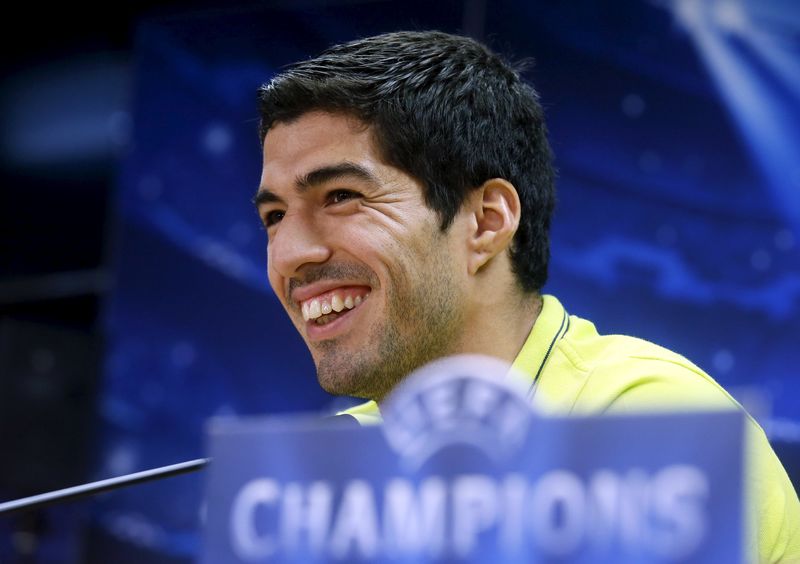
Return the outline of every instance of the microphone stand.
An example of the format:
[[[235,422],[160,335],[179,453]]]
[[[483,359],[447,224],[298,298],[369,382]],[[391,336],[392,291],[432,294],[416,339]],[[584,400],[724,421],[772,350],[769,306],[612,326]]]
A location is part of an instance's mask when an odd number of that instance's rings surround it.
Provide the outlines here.
[[[40,508],[50,504],[72,500],[132,485],[196,471],[200,470],[207,466],[211,459],[202,458],[134,473],[62,489],[11,501],[0,503],[0,516]]]

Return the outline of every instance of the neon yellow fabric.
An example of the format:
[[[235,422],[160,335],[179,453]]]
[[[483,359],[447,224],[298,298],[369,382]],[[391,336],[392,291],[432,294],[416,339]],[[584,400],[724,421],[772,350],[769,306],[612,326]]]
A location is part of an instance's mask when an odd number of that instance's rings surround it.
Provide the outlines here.
[[[375,425],[381,424],[382,420],[378,405],[375,401],[368,401],[337,413],[336,415],[349,415],[355,418],[362,426]]]
[[[622,335],[599,335],[591,322],[575,316],[569,316],[555,297],[544,295],[542,310],[527,340],[513,364],[514,368],[531,377],[532,404],[544,415],[585,415],[685,410],[742,409],[738,403],[708,375],[682,356],[644,340]],[[747,415],[745,496],[748,501],[746,536],[750,561],[762,563],[800,563],[800,502],[786,473],[759,425]],[[381,421],[377,403],[371,401],[342,412],[352,415],[363,424],[375,424]]]

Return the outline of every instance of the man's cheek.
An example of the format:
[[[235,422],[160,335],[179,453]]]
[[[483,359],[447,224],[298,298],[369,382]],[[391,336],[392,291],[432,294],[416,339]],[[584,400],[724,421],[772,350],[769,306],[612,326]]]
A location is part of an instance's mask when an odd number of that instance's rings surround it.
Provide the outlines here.
[[[282,294],[280,291],[282,281],[280,276],[275,273],[272,267],[271,262],[268,254],[267,269],[268,281],[274,293],[282,300]]]

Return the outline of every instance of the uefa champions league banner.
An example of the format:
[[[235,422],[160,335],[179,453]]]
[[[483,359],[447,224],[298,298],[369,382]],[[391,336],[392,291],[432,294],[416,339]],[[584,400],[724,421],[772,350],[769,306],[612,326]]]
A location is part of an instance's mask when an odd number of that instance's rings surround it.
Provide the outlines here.
[[[436,362],[411,376],[382,407],[384,425],[360,427],[342,417],[326,421],[310,418],[214,421],[210,426],[211,463],[207,492],[205,563],[385,563],[460,562],[491,563],[569,562],[591,563],[660,562],[702,563],[742,561],[742,467],[743,415],[731,412],[551,419],[536,417],[524,390],[493,358],[464,357]]]

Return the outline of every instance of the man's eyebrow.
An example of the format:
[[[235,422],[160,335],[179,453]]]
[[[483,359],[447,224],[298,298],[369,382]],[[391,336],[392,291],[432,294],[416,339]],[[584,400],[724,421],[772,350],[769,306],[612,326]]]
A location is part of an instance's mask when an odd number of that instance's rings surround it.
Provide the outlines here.
[[[373,184],[379,184],[377,177],[369,170],[361,165],[348,161],[318,168],[296,178],[295,183],[296,190],[301,193],[313,187],[329,182],[345,178],[353,178]],[[284,203],[283,199],[263,185],[258,190],[253,199],[253,203],[258,206],[264,203]]]
[[[353,178],[375,184],[377,184],[378,180],[373,173],[361,165],[348,161],[343,162],[318,168],[298,177],[295,182],[298,190],[301,192],[311,187],[347,177]]]
[[[253,198],[252,201],[255,206],[258,207],[262,204],[267,203],[281,203],[284,201],[280,197],[273,192],[266,188],[259,188],[256,194]]]

